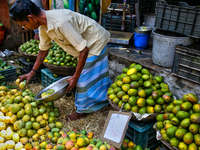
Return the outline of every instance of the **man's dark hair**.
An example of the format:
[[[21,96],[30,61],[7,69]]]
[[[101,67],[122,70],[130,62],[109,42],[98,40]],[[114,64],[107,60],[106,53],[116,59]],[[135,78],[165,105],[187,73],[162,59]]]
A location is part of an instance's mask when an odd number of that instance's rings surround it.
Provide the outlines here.
[[[27,16],[31,14],[35,15],[39,15],[41,12],[40,8],[37,6],[36,5],[36,4],[29,0],[16,0],[16,1],[12,7],[11,8],[9,12],[10,12],[10,16],[13,20],[18,21],[29,21],[27,17]]]

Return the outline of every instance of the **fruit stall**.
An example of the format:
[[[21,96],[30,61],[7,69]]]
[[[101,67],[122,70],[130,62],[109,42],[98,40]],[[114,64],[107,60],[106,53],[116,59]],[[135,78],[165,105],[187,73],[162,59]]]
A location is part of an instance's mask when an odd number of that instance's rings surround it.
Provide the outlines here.
[[[199,19],[199,6],[190,7],[183,3],[177,6],[171,5],[177,2],[171,3],[153,0],[127,1],[127,9],[129,13],[125,15],[125,21],[122,17],[121,5],[124,1],[106,0],[108,1],[92,0],[81,0],[76,2],[69,0],[63,0],[63,6],[64,8],[73,10],[92,18],[112,33],[108,46],[109,74],[112,81],[111,85],[107,90],[107,95],[108,105],[92,113],[88,113],[85,117],[72,121],[67,116],[77,111],[75,104],[75,89],[67,93],[65,93],[68,84],[66,82],[68,78],[74,74],[79,60],[65,51],[54,41],[51,42],[52,45],[44,61],[28,84],[24,81],[20,82],[19,76],[25,74],[29,73],[32,69],[39,53],[39,45],[40,41],[33,39],[34,31],[21,29],[17,24],[7,21],[0,15],[0,28],[0,68],[0,150],[170,150],[200,150],[200,76],[199,29],[197,26]],[[176,20],[177,26],[176,30],[166,20],[172,19],[165,17],[173,10],[181,14]],[[113,33],[120,35],[131,34],[131,38],[127,40],[129,44],[119,43],[114,43]],[[184,13],[188,13],[187,17],[194,13],[193,22],[184,22],[177,19]],[[154,13],[155,26],[149,25],[150,20],[145,20],[144,13],[149,17],[148,13]],[[140,44],[145,39],[139,39],[139,44],[135,43],[137,34],[148,39],[145,43],[146,47]],[[8,0],[8,6],[4,4],[0,8],[4,7],[4,14],[12,2]],[[59,9],[55,0],[51,5],[55,9]],[[192,25],[186,32],[182,27]],[[124,24],[125,29],[122,32],[121,25],[121,20]],[[138,25],[140,19],[144,21],[143,26]],[[180,43],[175,43],[178,38],[182,38]],[[160,44],[164,48],[155,48]],[[161,54],[170,52],[170,56]],[[20,35],[15,34],[16,31],[20,31]],[[158,13],[155,16],[155,7]],[[120,10],[114,10],[113,6]],[[163,37],[165,42],[162,44]],[[170,14],[172,18],[174,14]],[[187,32],[190,28],[191,32]],[[169,45],[165,44],[169,41]]]

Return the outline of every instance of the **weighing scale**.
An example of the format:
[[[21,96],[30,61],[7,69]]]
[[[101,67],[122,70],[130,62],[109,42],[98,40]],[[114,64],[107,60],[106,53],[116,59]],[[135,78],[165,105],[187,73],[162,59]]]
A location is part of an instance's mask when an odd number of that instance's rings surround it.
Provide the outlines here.
[[[110,34],[110,39],[109,43],[113,44],[128,45],[129,45],[129,43],[132,37],[133,37],[133,33],[129,32],[115,31],[113,31],[109,30]],[[118,12],[122,13],[123,11],[124,4],[115,3],[111,3],[108,7],[108,11],[112,13],[115,11]],[[125,11],[129,13],[130,11],[130,5],[128,4],[126,4]],[[120,22],[121,24],[121,21]]]
[[[123,4],[115,3],[111,3],[108,7],[108,11],[113,11],[113,10],[117,11],[121,11],[122,12],[123,11],[123,7],[124,5]],[[130,6],[131,5],[127,4],[126,5],[125,11],[129,11],[130,10]]]

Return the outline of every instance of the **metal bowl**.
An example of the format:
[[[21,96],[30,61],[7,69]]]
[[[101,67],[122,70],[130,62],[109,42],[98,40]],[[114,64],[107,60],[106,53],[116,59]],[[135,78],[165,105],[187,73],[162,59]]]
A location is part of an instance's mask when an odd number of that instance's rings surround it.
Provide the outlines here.
[[[47,87],[42,90],[36,95],[35,100],[39,100],[45,102],[51,102],[57,100],[65,95],[65,92],[69,84],[68,82],[67,84],[67,79],[71,77],[72,76],[68,76],[66,77],[65,77],[53,83]],[[41,94],[48,91],[50,89],[54,89],[55,92],[54,93],[43,98],[41,98]]]
[[[134,32],[136,33],[145,34],[151,34],[151,33],[153,29],[153,28],[145,26],[142,26],[134,28]],[[146,31],[143,30],[144,28],[145,30]]]

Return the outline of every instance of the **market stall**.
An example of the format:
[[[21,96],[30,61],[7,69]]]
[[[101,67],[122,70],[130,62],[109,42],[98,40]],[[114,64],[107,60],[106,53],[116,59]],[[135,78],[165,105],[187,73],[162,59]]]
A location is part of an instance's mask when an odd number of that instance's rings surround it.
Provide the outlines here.
[[[199,6],[190,6],[184,2],[176,2],[158,1],[156,6],[156,0],[122,1],[107,1],[81,0],[77,2],[65,0],[63,7],[80,13],[93,19],[110,32],[111,36],[108,46],[109,73],[112,83],[106,91],[107,105],[99,110],[87,114],[79,119],[73,121],[67,116],[77,111],[75,104],[76,88],[65,94],[68,85],[67,80],[75,73],[79,59],[71,55],[58,45],[55,41],[51,40],[51,46],[47,55],[33,77],[27,85],[25,81],[20,82],[19,76],[25,74],[29,73],[32,69],[39,53],[39,46],[40,40],[33,40],[34,31],[21,29],[19,33],[20,37],[16,40],[10,35],[15,34],[5,24],[0,24],[0,43],[3,48],[9,45],[8,49],[1,49],[0,54],[0,150],[14,149],[19,150],[95,150],[156,150],[163,149],[198,150],[200,147],[200,110],[199,99],[200,79],[199,24]],[[9,42],[9,36],[14,41],[16,46],[12,49],[9,44],[4,44]],[[55,8],[60,2],[55,1],[50,5]],[[19,26],[11,23],[11,25],[18,29]]]

